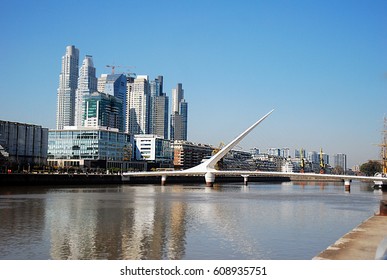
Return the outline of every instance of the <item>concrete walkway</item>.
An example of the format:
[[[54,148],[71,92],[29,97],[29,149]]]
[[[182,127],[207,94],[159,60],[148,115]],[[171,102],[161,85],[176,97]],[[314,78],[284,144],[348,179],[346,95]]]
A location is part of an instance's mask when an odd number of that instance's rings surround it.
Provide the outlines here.
[[[312,259],[319,260],[374,260],[377,247],[387,235],[387,216],[373,216],[345,235],[325,250]]]

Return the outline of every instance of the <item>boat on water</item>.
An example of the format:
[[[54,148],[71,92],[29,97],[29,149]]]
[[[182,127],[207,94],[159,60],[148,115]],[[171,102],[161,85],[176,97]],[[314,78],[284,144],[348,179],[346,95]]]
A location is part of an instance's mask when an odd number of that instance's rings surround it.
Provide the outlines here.
[[[385,182],[381,180],[375,180],[374,183],[374,187],[375,189],[379,189],[386,188],[387,186]],[[379,178],[386,177],[386,174],[382,173],[377,173],[373,176],[377,177],[381,177]]]

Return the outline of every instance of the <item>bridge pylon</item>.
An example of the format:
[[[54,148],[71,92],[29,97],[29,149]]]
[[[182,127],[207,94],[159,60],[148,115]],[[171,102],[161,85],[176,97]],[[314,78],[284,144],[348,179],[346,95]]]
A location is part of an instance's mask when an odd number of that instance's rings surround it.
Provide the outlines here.
[[[205,180],[207,188],[208,187],[213,187],[215,180],[215,174],[211,172],[207,172],[205,175]]]
[[[346,192],[350,192],[351,183],[351,179],[344,179],[344,187]]]

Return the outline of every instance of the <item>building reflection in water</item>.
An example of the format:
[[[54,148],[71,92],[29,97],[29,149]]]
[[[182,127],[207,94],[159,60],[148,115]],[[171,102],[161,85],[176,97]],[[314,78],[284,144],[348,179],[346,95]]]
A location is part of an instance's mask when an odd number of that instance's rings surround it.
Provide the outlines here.
[[[204,259],[309,259],[375,212],[379,207],[379,201],[385,198],[385,193],[373,189],[359,183],[350,194],[345,192],[342,186],[328,185],[321,189],[319,185],[275,184],[260,184],[245,186],[236,185],[218,186],[207,188],[203,186],[113,186],[95,188],[37,189],[30,188],[19,193],[8,191],[0,195],[0,259]]]
[[[45,217],[44,207],[41,207],[43,199],[38,195],[31,195],[25,196],[13,195],[10,193],[5,195],[1,195],[0,202],[0,259],[42,259],[46,256],[45,249],[47,248],[40,247],[36,248],[36,244],[40,244],[45,237],[44,233],[45,229],[44,217]]]
[[[48,201],[46,207],[46,221],[51,237],[51,259],[182,259],[184,255],[185,235],[185,226],[186,204],[171,193],[166,199],[154,188],[140,189],[123,187],[117,192],[94,193],[89,190],[81,190],[77,192],[54,194]]]

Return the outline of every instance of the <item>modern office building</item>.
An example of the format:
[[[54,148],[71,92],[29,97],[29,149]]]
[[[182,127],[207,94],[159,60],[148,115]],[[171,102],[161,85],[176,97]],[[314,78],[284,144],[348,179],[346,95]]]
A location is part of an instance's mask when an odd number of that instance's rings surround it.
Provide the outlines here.
[[[65,126],[73,126],[75,123],[74,117],[75,115],[75,96],[78,82],[79,60],[79,50],[73,46],[67,46],[65,55],[62,57],[62,61],[61,72],[59,78],[59,87],[57,93],[56,127],[57,129],[61,129]]]
[[[165,139],[168,139],[168,127],[169,103],[169,99],[163,91],[163,76],[159,76],[155,80],[150,81],[150,108],[151,110],[149,115],[150,119],[150,123],[149,128],[151,134],[155,134]]]
[[[98,91],[111,95],[121,100],[122,112],[123,127],[119,131],[125,131],[127,118],[126,111],[127,113],[127,77],[123,74],[102,74],[100,78],[98,78]]]
[[[81,67],[79,76],[78,81],[78,86],[76,91],[75,106],[75,126],[82,126],[83,124],[84,110],[85,106],[84,105],[84,98],[97,90],[97,85],[96,70],[93,64],[92,56],[86,55],[85,59],[84,59]]]
[[[161,137],[157,135],[151,134],[142,134],[140,135],[135,135],[134,137],[136,150],[135,155],[135,160],[141,160],[152,161],[160,163],[166,163],[172,166],[173,160],[173,152],[170,141]]]
[[[34,166],[42,166],[46,164],[47,160],[48,134],[48,129],[37,125],[36,125],[5,121],[0,120],[0,172],[12,167],[16,168],[20,171],[27,168],[31,168]]]
[[[114,128],[119,131],[123,132],[124,128],[124,115],[122,112],[123,108],[121,99],[117,98],[112,95],[104,93],[99,92],[95,92],[91,94],[84,97],[84,109],[83,122],[85,127],[101,127]]]
[[[79,128],[73,127],[69,127],[62,130],[50,130],[48,134],[48,161],[50,165],[57,167],[77,167],[84,168],[86,162],[94,161],[95,162],[104,162],[105,166],[109,166],[109,163],[116,163],[118,167],[124,160],[127,154],[132,154],[133,141],[127,133],[120,132],[116,129],[85,127]]]
[[[172,90],[172,107],[170,127],[170,138],[172,141],[177,140],[187,140],[187,131],[188,109],[188,104],[184,98],[184,91],[181,83],[178,83],[176,88]]]
[[[128,103],[128,127],[127,132],[133,135],[136,134],[149,134],[149,123],[150,101],[150,96],[149,77],[146,75],[140,75],[132,81],[134,82],[128,85],[129,90],[127,95]]]

